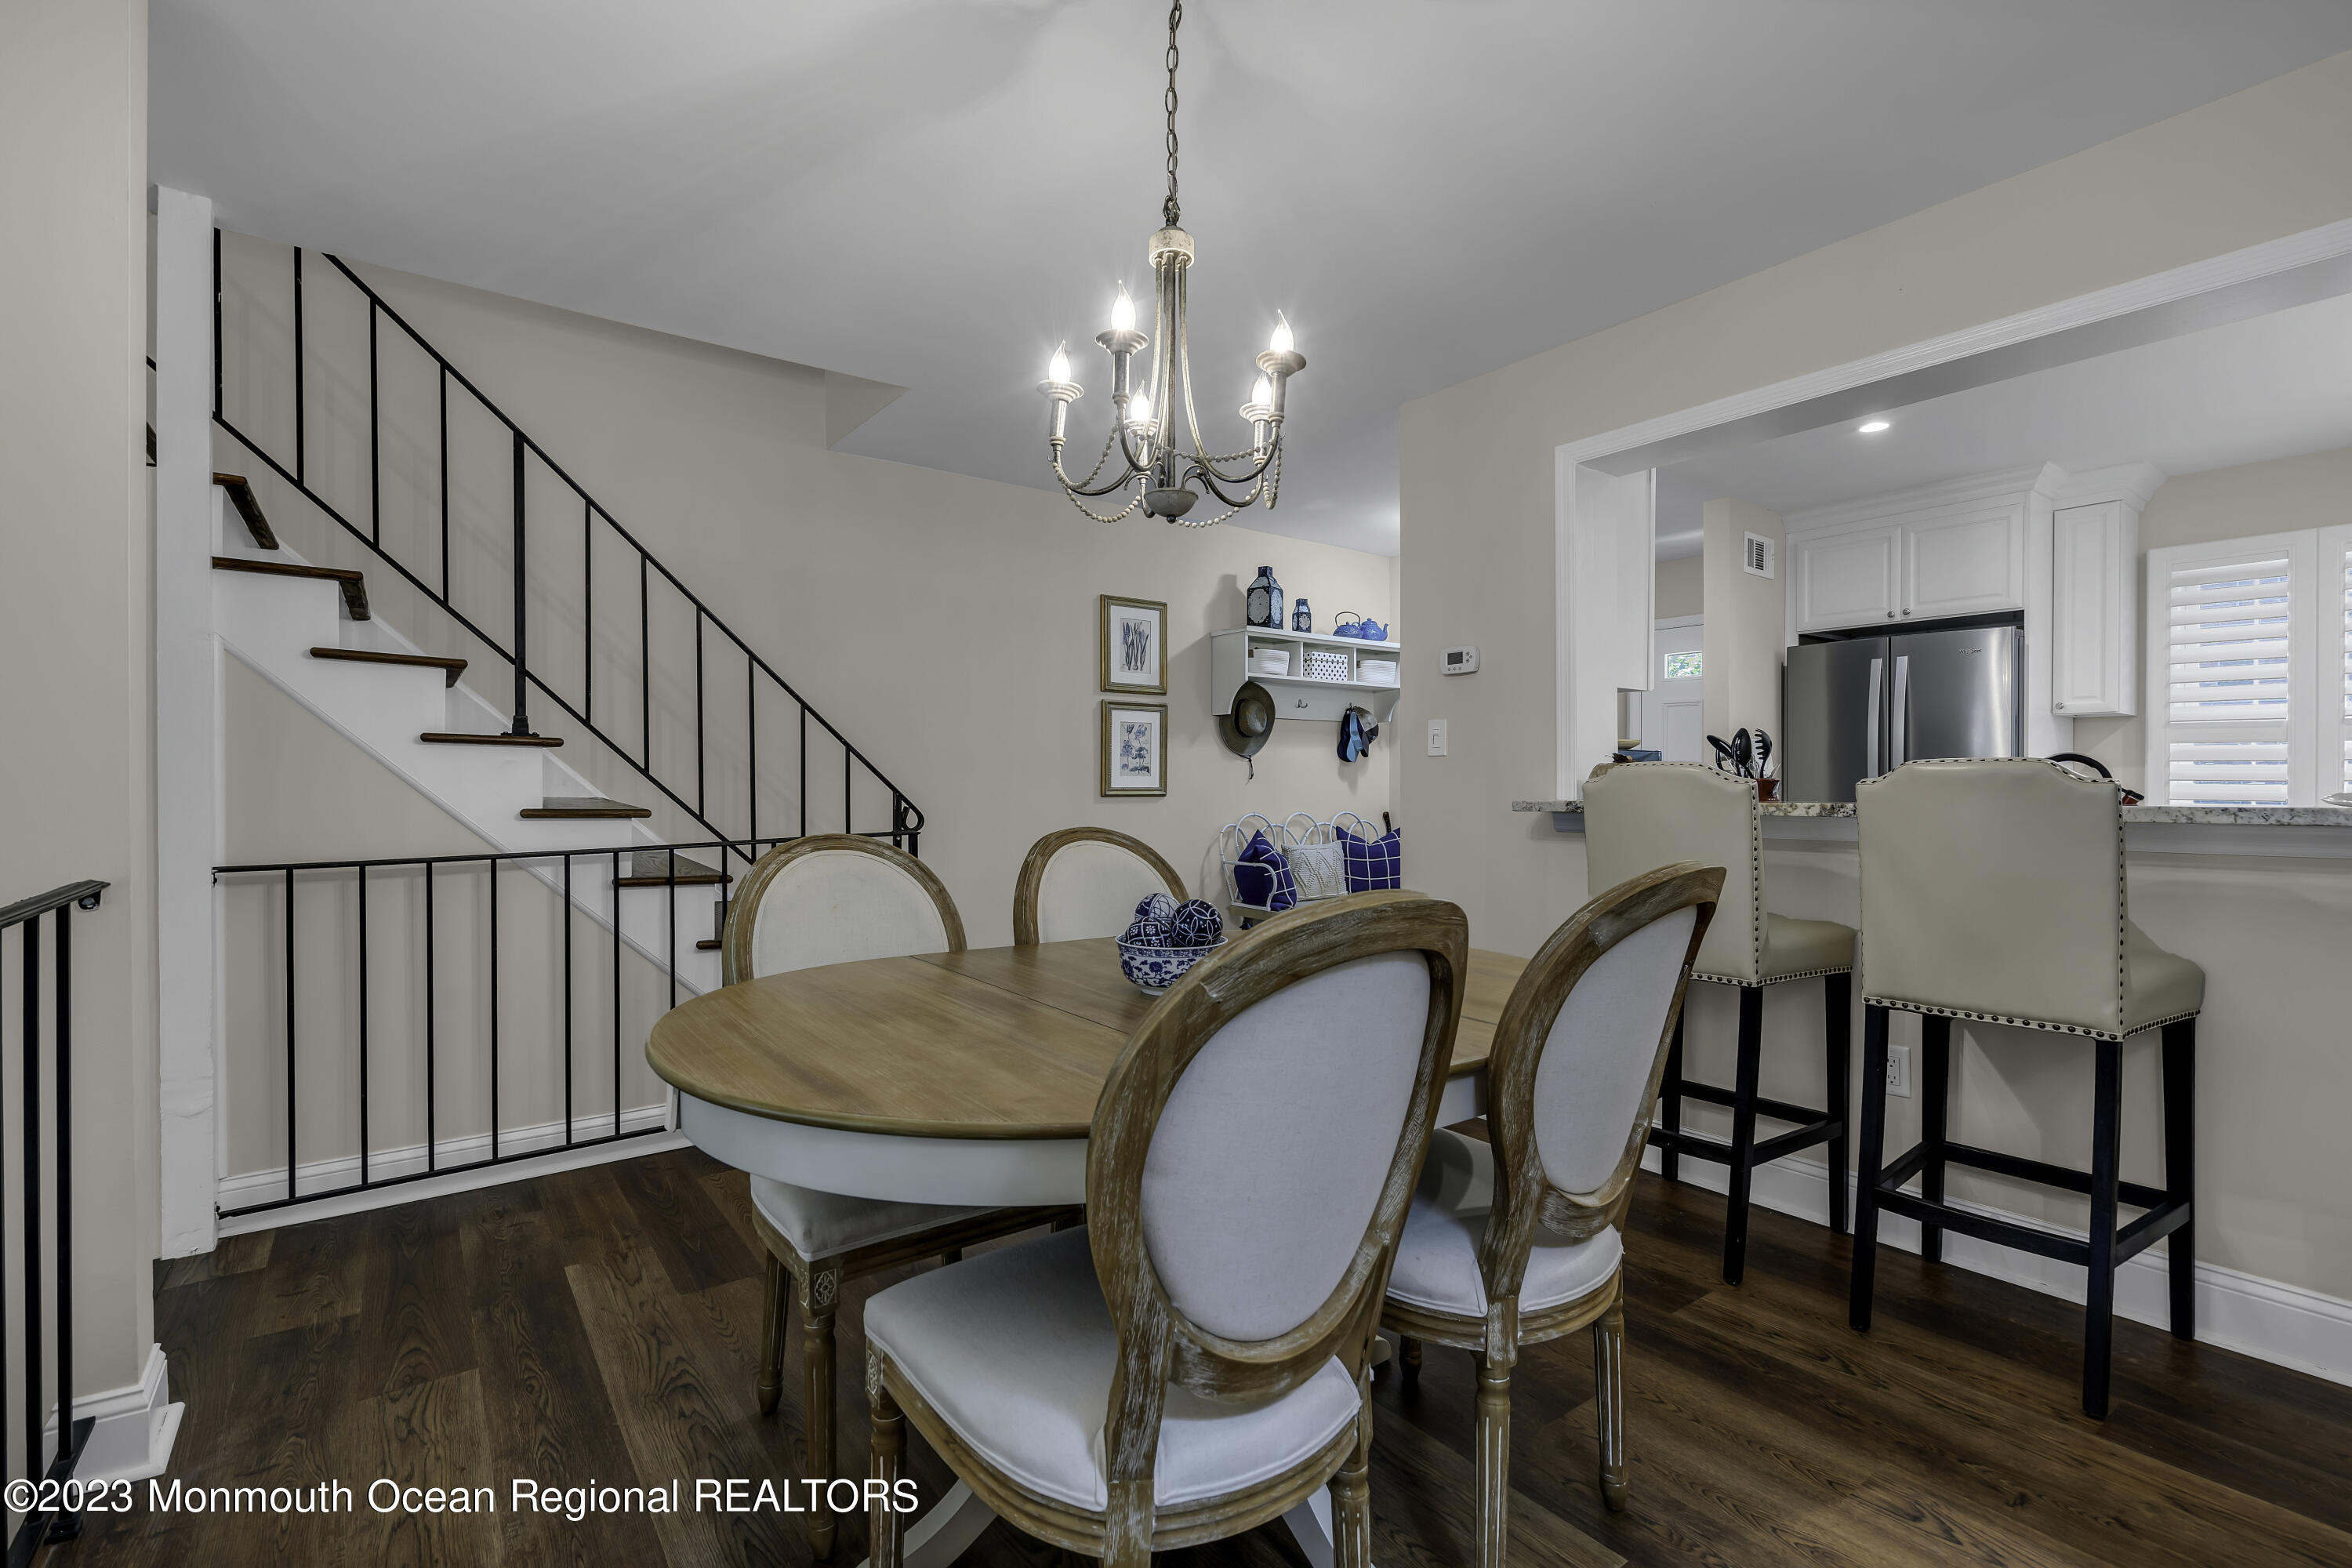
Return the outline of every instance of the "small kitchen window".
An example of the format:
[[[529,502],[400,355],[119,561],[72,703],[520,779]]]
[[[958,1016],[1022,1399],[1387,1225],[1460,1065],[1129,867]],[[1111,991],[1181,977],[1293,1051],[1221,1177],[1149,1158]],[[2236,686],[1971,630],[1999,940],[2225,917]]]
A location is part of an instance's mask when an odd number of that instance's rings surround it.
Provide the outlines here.
[[[1703,651],[1695,649],[1668,652],[1663,658],[1663,679],[1699,679],[1703,672]]]
[[[2308,805],[2352,785],[2352,528],[2334,527],[2153,550],[2147,552],[2148,690],[2147,786],[2151,801],[2170,805]]]

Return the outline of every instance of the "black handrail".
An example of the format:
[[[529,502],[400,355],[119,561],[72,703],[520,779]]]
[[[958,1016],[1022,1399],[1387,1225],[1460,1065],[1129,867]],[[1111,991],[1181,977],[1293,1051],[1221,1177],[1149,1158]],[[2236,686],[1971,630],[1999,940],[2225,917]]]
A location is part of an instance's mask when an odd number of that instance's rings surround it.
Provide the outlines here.
[[[722,838],[691,844],[237,864],[215,868],[215,876],[278,880],[285,889],[283,962],[287,1183],[284,1196],[219,1210],[225,1219],[360,1191],[372,1190],[665,1132],[667,1125],[625,1131],[620,1093],[622,1059],[620,899],[625,891],[641,890],[667,898],[666,944],[673,959],[678,950],[679,854],[711,849],[755,858],[762,847],[792,841],[790,836],[747,842]],[[518,1152],[501,1148],[499,1119],[500,943],[499,874],[501,868],[533,868],[559,892],[563,909],[574,910],[573,864],[579,860],[605,863],[614,880],[610,976],[613,1018],[610,1046],[614,1096],[610,1131],[581,1136],[574,1113],[573,921],[567,913],[562,942],[563,1135],[562,1143]],[[338,1186],[300,1189],[295,1086],[300,1059],[295,1004],[298,950],[293,908],[299,874],[348,872],[355,884],[355,952],[346,956],[359,981],[357,1021],[358,1179]],[[392,868],[422,869],[424,972],[413,981],[422,994],[425,1128],[425,1169],[394,1176],[373,1169],[368,1096],[371,1075],[369,872]],[[439,979],[435,871],[452,867],[484,867],[490,872],[487,946],[489,1154],[456,1164],[443,1163],[437,1133],[437,1075],[441,1045],[436,1000]],[[624,864],[638,854],[662,855],[666,865],[659,882],[629,890],[619,888]],[[672,1007],[678,1000],[676,963],[663,961]],[[721,881],[717,912],[722,926],[732,884]],[[891,837],[887,828],[858,835],[877,839]]]
[[[510,734],[530,735],[527,689],[535,687],[732,853],[742,854],[736,845],[778,841],[759,830],[758,679],[764,675],[798,708],[800,783],[798,837],[809,833],[806,748],[810,719],[844,749],[843,831],[883,838],[917,855],[925,816],[894,783],[589,493],[562,465],[338,257],[320,252],[369,303],[369,525],[363,529],[307,484],[306,361],[301,247],[293,247],[296,444],[291,468],[226,417],[222,378],[221,244],[215,230],[215,422],[317,508],[515,669]],[[511,435],[513,474],[513,645],[510,648],[457,606],[450,593],[448,390],[452,381]],[[440,585],[434,587],[390,552],[382,542],[380,468],[381,391],[377,371],[379,317],[397,327],[436,366],[440,489]],[[583,502],[583,684],[577,707],[528,660],[526,477],[532,457]],[[639,557],[640,736],[635,752],[593,721],[593,567],[596,524],[600,521]],[[655,573],[695,610],[695,798],[691,801],[656,772],[652,746],[650,586]],[[709,817],[704,651],[706,623],[744,657],[747,686],[747,821],[739,836]],[[862,831],[855,826],[855,769],[860,767],[889,795],[890,826]]]
[[[24,1479],[34,1487],[29,1507],[7,1550],[7,1568],[23,1568],[45,1543],[71,1540],[80,1533],[79,1510],[68,1507],[65,1483],[73,1474],[95,1423],[92,1417],[73,1417],[73,1220],[71,1121],[71,1038],[73,973],[70,912],[97,909],[107,882],[85,879],[0,908],[0,933],[19,929],[21,968],[21,1339],[24,1373]],[[53,1362],[58,1426],[57,1451],[45,1467],[42,1461],[47,1408],[42,1363],[45,1340],[41,1058],[42,985],[41,922],[47,916],[54,934],[53,997],[48,1008],[54,1063],[50,1113],[55,1145],[48,1168],[54,1183],[55,1358]],[[0,1420],[4,1420],[9,1367],[5,1349],[10,1293],[0,1289]]]

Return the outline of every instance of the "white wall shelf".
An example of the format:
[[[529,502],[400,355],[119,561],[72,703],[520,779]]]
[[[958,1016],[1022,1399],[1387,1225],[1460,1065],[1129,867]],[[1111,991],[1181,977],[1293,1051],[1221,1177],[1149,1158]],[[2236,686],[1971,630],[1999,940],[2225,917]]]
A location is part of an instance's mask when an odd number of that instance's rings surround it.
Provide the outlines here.
[[[1350,706],[1365,709],[1378,723],[1386,724],[1393,716],[1401,685],[1402,649],[1398,641],[1374,642],[1322,634],[1295,633],[1270,627],[1241,627],[1212,633],[1212,710],[1217,715],[1231,713],[1235,694],[1244,683],[1255,680],[1274,696],[1277,718],[1337,721]],[[1307,654],[1338,652],[1346,658],[1347,679],[1321,679],[1303,674]],[[1286,655],[1286,672],[1276,674],[1250,669],[1250,655],[1261,649]],[[1396,667],[1397,679],[1363,679],[1365,661],[1387,661]]]

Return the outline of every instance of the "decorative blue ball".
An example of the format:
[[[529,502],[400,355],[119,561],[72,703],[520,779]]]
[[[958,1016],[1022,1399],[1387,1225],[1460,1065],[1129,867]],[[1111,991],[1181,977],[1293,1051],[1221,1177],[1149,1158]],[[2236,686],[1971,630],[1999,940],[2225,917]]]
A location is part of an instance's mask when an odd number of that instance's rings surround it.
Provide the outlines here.
[[[1175,900],[1164,891],[1155,891],[1135,907],[1134,917],[1137,921],[1150,920],[1166,921],[1172,915],[1177,906]]]
[[[1129,946],[1163,948],[1175,944],[1171,921],[1145,915],[1132,922],[1120,940]]]
[[[1203,900],[1187,900],[1174,909],[1169,921],[1173,945],[1193,947],[1209,945],[1220,941],[1223,933],[1222,918],[1214,906]]]

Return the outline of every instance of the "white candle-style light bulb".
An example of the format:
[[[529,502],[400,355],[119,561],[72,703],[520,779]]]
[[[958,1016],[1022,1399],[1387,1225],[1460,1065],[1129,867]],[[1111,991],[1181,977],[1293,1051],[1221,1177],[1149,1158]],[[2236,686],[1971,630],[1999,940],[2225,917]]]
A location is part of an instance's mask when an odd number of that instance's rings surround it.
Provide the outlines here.
[[[1132,398],[1129,405],[1129,424],[1139,428],[1148,426],[1152,419],[1150,395],[1139,392]]]
[[[1134,330],[1136,317],[1134,305],[1123,283],[1112,309],[1112,330],[1120,333]]]
[[[1248,401],[1253,406],[1263,407],[1270,405],[1272,401],[1272,387],[1270,379],[1262,374],[1254,382]]]
[[[1048,377],[1050,381],[1059,384],[1069,383],[1071,367],[1065,344],[1056,348],[1050,361]]]
[[[1294,343],[1293,333],[1285,315],[1277,311],[1277,323],[1272,333],[1269,347],[1275,353],[1288,353],[1293,351]]]

